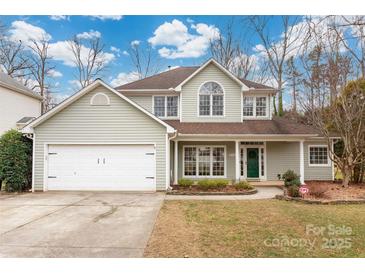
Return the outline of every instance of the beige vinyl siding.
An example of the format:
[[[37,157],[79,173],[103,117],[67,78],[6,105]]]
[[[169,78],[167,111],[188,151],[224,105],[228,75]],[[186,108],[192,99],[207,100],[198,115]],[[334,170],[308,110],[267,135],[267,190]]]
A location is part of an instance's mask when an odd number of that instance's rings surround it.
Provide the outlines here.
[[[290,169],[299,174],[300,172],[300,147],[299,142],[266,142],[267,164],[267,180],[278,180],[277,174],[282,174],[289,169]]]
[[[110,91],[103,87],[99,87],[85,95],[69,106],[46,121],[42,124],[35,128],[35,165],[34,184],[35,190],[43,190],[44,159],[44,144],[49,142],[58,143],[97,143],[101,144],[122,143],[156,143],[156,176],[157,190],[165,190],[166,182],[166,156],[165,152],[166,132],[166,128],[143,113]],[[98,92],[103,92],[109,96],[110,100],[110,106],[90,106],[90,98]]]
[[[304,145],[304,166],[305,180],[332,180],[332,161],[329,161],[331,165],[327,166],[309,166],[309,153],[308,146],[311,145],[327,145],[326,142],[322,142],[312,141],[310,142],[305,142]]]
[[[241,95],[240,86],[222,71],[214,65],[210,64],[184,85],[181,92],[182,102],[182,122],[241,122]],[[225,103],[224,107],[225,117],[220,117],[215,116],[211,117],[198,117],[198,91],[201,85],[207,81],[215,81],[221,84],[224,90],[224,99]]]
[[[179,179],[183,177],[183,148],[184,146],[193,145],[191,146],[198,145],[205,145],[209,146],[210,145],[215,146],[213,145],[220,146],[226,146],[226,162],[227,160],[226,166],[227,170],[226,171],[227,179],[229,179],[234,180],[235,176],[235,142],[220,142],[204,141],[198,142],[194,141],[194,142],[183,141],[179,141],[178,144],[178,177]]]
[[[152,95],[147,96],[147,95],[145,96],[128,96],[128,98],[132,100],[139,105],[147,110],[152,113]]]

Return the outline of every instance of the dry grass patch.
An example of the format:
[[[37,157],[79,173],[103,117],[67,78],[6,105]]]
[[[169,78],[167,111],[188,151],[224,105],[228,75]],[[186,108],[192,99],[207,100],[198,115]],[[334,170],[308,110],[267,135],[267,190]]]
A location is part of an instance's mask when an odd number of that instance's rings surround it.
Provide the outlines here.
[[[151,238],[145,252],[145,257],[365,257],[365,216],[364,213],[365,205],[328,205],[324,206],[300,204],[274,200],[262,200],[260,201],[165,201],[159,216]],[[351,235],[330,236],[326,234],[322,236],[306,235],[306,225],[321,226],[327,227],[329,225],[351,227],[352,231]],[[269,246],[264,243],[273,243],[274,239],[303,239],[314,243],[313,247],[306,246],[302,247],[294,246]],[[330,238],[338,239],[347,237],[351,240],[351,248],[323,248],[324,238]]]

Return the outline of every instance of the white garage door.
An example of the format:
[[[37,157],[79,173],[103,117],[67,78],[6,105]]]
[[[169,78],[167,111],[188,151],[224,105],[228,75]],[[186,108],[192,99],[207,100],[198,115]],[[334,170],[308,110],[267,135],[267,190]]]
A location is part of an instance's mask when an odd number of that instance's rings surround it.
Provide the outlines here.
[[[112,190],[135,191],[156,191],[155,174],[155,150],[153,145],[49,145],[48,150],[48,190]]]

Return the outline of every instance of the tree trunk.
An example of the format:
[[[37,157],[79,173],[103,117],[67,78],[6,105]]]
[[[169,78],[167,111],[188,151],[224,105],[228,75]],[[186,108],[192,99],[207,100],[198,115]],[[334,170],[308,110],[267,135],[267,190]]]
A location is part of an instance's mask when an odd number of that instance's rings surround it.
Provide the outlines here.
[[[273,101],[274,115],[276,116],[277,115],[276,100],[276,96],[273,96]]]
[[[346,189],[349,185],[349,181],[350,183],[352,172],[351,174],[351,169],[347,166],[345,166],[342,172],[343,174],[343,176],[342,187],[346,187]]]

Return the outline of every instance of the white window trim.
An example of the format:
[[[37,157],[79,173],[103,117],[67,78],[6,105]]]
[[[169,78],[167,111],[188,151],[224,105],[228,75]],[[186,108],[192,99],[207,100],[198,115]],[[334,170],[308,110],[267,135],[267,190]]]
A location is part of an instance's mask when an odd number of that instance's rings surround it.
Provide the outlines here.
[[[269,112],[270,110],[269,106],[270,102],[268,99],[269,99],[269,96],[257,95],[248,95],[242,94],[241,105],[241,114],[242,120],[246,120],[255,119],[255,120],[262,119],[271,119],[270,116]],[[264,116],[257,116],[256,113],[256,101],[257,97],[265,97],[266,99],[266,115]],[[252,97],[253,99],[253,116],[247,116],[243,115],[243,111],[244,103],[243,104],[244,97]]]
[[[198,117],[207,118],[224,118],[225,116],[226,105],[225,100],[225,90],[223,86],[220,82],[216,81],[212,80],[214,81],[206,81],[201,84],[198,89],[197,94],[197,115]],[[210,95],[210,103],[211,101],[210,108],[210,115],[200,115],[200,90],[203,85],[210,82],[213,82],[217,84],[222,88],[223,94],[223,115],[213,115],[213,100],[212,98],[213,94]]]
[[[331,165],[331,163],[329,155],[329,150],[327,145],[308,145],[308,166],[311,167],[330,167]],[[313,147],[323,147],[327,148],[327,164],[311,164],[310,161],[310,148],[312,148]]]
[[[183,178],[227,178],[227,150],[226,145],[184,145],[183,147],[182,168],[182,172]],[[212,176],[214,175],[206,176],[200,176],[199,173],[199,161],[198,148],[201,147],[209,147],[211,151],[210,156],[210,174],[213,174],[213,158],[212,149],[215,148],[224,148],[224,175],[222,176]],[[185,149],[186,147],[195,148],[196,150],[196,175],[185,175]]]
[[[167,120],[171,119],[172,120],[179,119],[180,103],[180,96],[178,95],[153,95],[152,98],[152,111],[153,115],[154,115],[159,118]],[[167,97],[176,97],[178,98],[177,107],[177,116],[167,116]],[[157,97],[163,97],[165,98],[164,103],[165,101],[165,115],[163,116],[159,116],[155,115],[155,111],[154,98]]]

